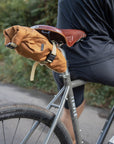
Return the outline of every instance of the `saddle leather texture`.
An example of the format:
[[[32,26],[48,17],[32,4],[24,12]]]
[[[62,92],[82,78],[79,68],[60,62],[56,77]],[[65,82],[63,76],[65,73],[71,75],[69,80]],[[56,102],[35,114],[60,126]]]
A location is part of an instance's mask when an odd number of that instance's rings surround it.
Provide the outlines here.
[[[86,33],[84,31],[76,29],[59,29],[55,27],[46,25],[36,25],[31,28],[33,28],[37,30],[39,32],[44,35],[49,39],[51,40],[55,40],[59,43],[60,43],[66,44],[64,43],[68,44],[66,45],[70,47],[74,45],[77,41],[81,40],[81,39],[86,37]],[[48,32],[50,32],[49,35],[48,37]]]
[[[32,28],[16,25],[4,30],[3,32],[5,39],[5,45],[6,45],[11,42],[15,43],[18,46],[15,49],[18,53],[19,54],[27,58],[30,58],[34,60],[35,61],[41,62],[41,63],[45,61],[48,55],[49,55],[53,48],[53,46],[46,37],[34,29]],[[65,72],[67,67],[66,60],[60,50],[61,49],[56,48],[56,55],[54,61],[50,63],[45,63],[48,67],[57,72],[61,73]]]

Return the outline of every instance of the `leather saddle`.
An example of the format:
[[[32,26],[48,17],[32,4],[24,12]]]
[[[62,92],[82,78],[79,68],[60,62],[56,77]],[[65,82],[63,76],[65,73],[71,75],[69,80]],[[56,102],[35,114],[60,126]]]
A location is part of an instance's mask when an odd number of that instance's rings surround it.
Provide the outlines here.
[[[37,25],[30,27],[36,30],[48,38],[49,41],[52,41],[53,40],[60,44],[68,44],[66,45],[70,47],[73,46],[77,41],[81,40],[81,39],[86,37],[86,33],[84,31],[75,29],[59,29],[55,27],[46,25]]]

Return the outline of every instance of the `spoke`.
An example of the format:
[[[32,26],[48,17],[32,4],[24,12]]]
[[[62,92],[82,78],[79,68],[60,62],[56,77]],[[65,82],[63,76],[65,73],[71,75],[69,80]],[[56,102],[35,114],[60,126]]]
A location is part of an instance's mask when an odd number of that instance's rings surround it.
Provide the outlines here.
[[[36,129],[39,125],[40,124],[37,120],[36,123],[34,119],[33,122],[33,123],[30,130],[28,132],[20,144],[26,144],[26,143],[32,135]]]
[[[18,126],[19,128],[20,119],[20,117],[17,122],[17,123],[14,133],[11,144],[15,143],[14,142],[15,137],[17,132]]]
[[[4,144],[6,144],[6,139],[5,135],[4,122],[2,120],[2,124],[3,134],[4,140]]]
[[[39,144],[38,143],[39,140],[46,128],[45,124],[44,127],[43,126],[42,131],[38,137],[35,144]]]
[[[52,134],[53,139],[50,144],[53,144],[56,138],[54,134]],[[54,139],[54,137],[55,137],[55,138]]]

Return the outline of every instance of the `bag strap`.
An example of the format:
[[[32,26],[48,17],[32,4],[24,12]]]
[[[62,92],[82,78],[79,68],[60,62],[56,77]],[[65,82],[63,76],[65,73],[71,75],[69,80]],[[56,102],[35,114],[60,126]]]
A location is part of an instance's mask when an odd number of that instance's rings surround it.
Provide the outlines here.
[[[56,45],[54,41],[52,41],[53,47],[51,53],[48,55],[46,60],[45,61],[50,63],[53,62],[54,58],[55,60],[56,54]]]
[[[45,61],[41,62],[39,62],[35,61],[32,67],[31,73],[30,76],[30,81],[34,81],[34,79],[36,68],[38,65],[39,64],[44,65],[48,63],[52,63],[56,56],[56,45],[54,41],[52,41],[53,47],[51,53],[49,54],[48,55]]]
[[[38,66],[39,62],[35,62],[32,67],[31,73],[30,76],[30,81],[34,81],[34,77],[36,68]]]

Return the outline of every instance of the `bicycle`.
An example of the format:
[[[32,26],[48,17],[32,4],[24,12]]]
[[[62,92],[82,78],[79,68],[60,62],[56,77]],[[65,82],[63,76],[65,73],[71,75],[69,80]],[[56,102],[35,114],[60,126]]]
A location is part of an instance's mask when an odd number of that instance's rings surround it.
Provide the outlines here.
[[[25,104],[17,104],[5,105],[1,107],[0,108],[0,124],[1,130],[0,135],[4,136],[3,137],[2,141],[6,144],[6,140],[7,140],[6,136],[11,137],[12,137],[12,140],[8,140],[8,144],[13,144],[17,143],[20,144],[24,144],[28,143],[33,144],[33,140],[35,144],[52,144],[50,143],[59,144],[72,144],[72,141],[66,129],[59,119],[66,100],[67,98],[68,100],[69,106],[71,113],[72,121],[76,140],[77,144],[82,144],[83,142],[81,137],[80,132],[77,115],[72,88],[87,84],[86,83],[86,82],[82,80],[77,80],[71,81],[70,76],[68,69],[67,68],[66,72],[61,74],[61,78],[62,77],[64,81],[64,85],[60,91],[56,94],[49,104],[48,104],[46,109],[42,108],[42,107]],[[63,49],[61,49],[61,43],[66,43],[66,39],[63,36],[58,30],[59,29],[49,26],[37,25],[32,27],[44,35],[50,40],[51,39],[55,40],[58,44],[59,47],[65,57],[65,53]],[[104,125],[100,135],[96,143],[97,144],[103,144],[103,142],[114,119],[114,105]],[[49,110],[53,107],[58,109],[56,114],[55,114]],[[106,143],[110,144],[114,144],[114,136]],[[58,104],[54,103],[62,96],[60,103]],[[28,125],[26,126],[26,123],[29,123],[33,125],[29,128],[28,129]],[[72,36],[72,32],[67,32],[68,36]],[[15,127],[13,131],[13,133],[11,130],[12,126],[13,127]],[[22,129],[20,132],[20,126],[22,123]],[[14,134],[9,136],[11,132]],[[27,132],[24,128],[27,127]],[[76,38],[73,42],[77,41]],[[11,124],[12,121],[13,125],[13,126]],[[10,126],[9,130],[8,126]],[[37,139],[36,137],[37,134]],[[57,41],[56,40],[57,37]]]

